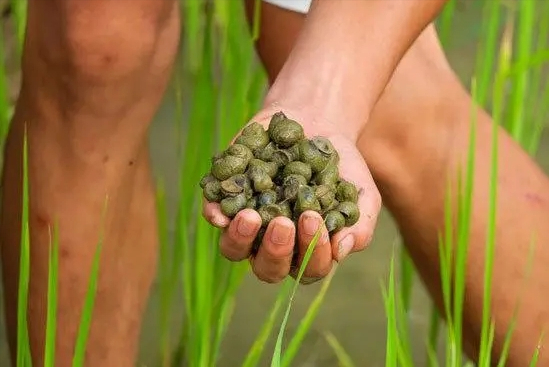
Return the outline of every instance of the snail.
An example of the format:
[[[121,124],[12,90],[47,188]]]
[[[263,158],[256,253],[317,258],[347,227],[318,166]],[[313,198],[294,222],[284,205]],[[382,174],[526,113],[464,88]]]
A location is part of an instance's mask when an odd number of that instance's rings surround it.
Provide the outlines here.
[[[328,210],[333,207],[334,202],[336,201],[335,198],[336,195],[333,189],[328,185],[320,185],[315,187],[315,194],[323,210]]]
[[[337,200],[342,202],[347,201],[354,202],[352,203],[357,203],[358,199],[358,191],[355,185],[347,181],[342,180],[338,185],[337,188],[336,196]]]
[[[244,173],[246,169],[248,162],[243,158],[235,156],[227,155],[227,156],[219,158],[213,163],[211,170],[212,175],[219,180],[225,180],[229,178],[234,175]]]
[[[335,149],[328,139],[321,137],[315,137],[310,140],[302,140],[299,144],[299,148],[300,160],[310,165],[313,172],[321,172],[330,162],[336,164],[337,164],[339,159]]]
[[[260,192],[271,189],[273,186],[273,182],[271,178],[263,168],[257,166],[255,167],[251,167],[248,172],[248,175],[251,181],[252,181],[253,187],[256,192]]]
[[[312,175],[312,171],[310,166],[305,163],[298,161],[292,161],[294,162],[289,162],[284,168],[282,172],[282,176],[287,176],[291,174],[295,174],[303,176],[306,180],[307,182],[311,179]]]
[[[319,202],[312,187],[305,185],[299,187],[296,198],[294,209],[294,214],[298,219],[301,214],[307,210],[311,210],[319,212],[322,209]]]
[[[324,220],[326,227],[331,235],[358,222],[360,215],[358,204],[359,191],[353,182],[339,178],[339,154],[328,138],[320,136],[305,138],[304,129],[298,122],[289,118],[282,112],[277,112],[272,117],[266,130],[261,124],[254,122],[250,123],[227,149],[214,155],[211,159],[211,168],[201,179],[199,184],[206,200],[219,203],[222,213],[230,218],[234,218],[238,212],[246,208],[257,211],[262,222],[252,246],[252,255],[258,252],[268,225],[275,218],[283,216],[292,220],[296,226],[301,214],[309,210],[318,212]],[[297,245],[294,249],[294,256],[297,260],[298,252]]]
[[[345,226],[349,227],[355,224],[358,220],[360,215],[358,205],[352,202],[346,201],[347,202],[342,202],[338,205],[336,209],[345,217]]]
[[[243,129],[241,134],[235,141],[236,144],[240,144],[244,145],[253,151],[258,151],[256,150],[263,149],[269,142],[269,135],[258,122],[254,122],[249,125]]]
[[[339,173],[337,165],[333,164],[334,163],[329,163],[324,169],[316,174],[314,178],[315,183],[319,185],[327,185],[335,189],[339,178]]]
[[[247,203],[247,201],[244,192],[233,197],[227,197],[221,200],[220,204],[221,212],[225,215],[230,218],[234,218],[238,212],[245,208]]]
[[[336,210],[332,210],[328,212],[327,212],[325,216],[325,224],[327,229],[329,233],[337,232],[338,231],[345,226],[345,218],[342,213]]]

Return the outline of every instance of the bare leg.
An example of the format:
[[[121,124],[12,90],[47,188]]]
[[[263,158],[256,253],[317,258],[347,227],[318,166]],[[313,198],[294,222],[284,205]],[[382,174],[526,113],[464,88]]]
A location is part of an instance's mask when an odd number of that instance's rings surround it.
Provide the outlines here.
[[[70,366],[93,256],[99,236],[102,214],[107,195],[109,200],[104,230],[105,238],[101,259],[100,276],[86,360],[88,366],[134,367],[141,319],[156,266],[157,241],[155,208],[146,137],[149,123],[155,113],[165,89],[176,52],[179,33],[179,19],[175,0],[65,0],[53,1],[31,0],[29,4],[27,40],[23,64],[23,85],[7,144],[2,186],[1,248],[7,301],[6,310],[13,361],[15,349],[19,243],[20,239],[22,142],[25,123],[28,131],[29,151],[31,251],[31,276],[28,314],[33,365],[42,365],[47,284],[47,267],[50,227],[58,222],[60,230],[60,251],[57,352],[56,366]]]
[[[445,60],[432,25],[420,37],[402,60],[384,94],[376,106],[359,145],[376,180],[384,201],[395,217],[423,279],[437,303],[441,305],[441,300],[437,233],[443,228],[444,197],[448,177],[455,177],[457,165],[462,164],[467,155],[471,101]],[[523,303],[512,345],[508,366],[527,366],[543,328],[548,327],[549,279],[545,264],[549,263],[549,250],[543,247],[549,240],[549,232],[543,227],[549,221],[549,181],[535,164],[504,132],[500,131],[500,163],[496,262],[493,281],[492,313],[496,323],[495,349],[500,350],[518,296],[523,295]],[[491,120],[484,112],[480,112],[478,124],[476,157],[473,222],[466,284],[467,288],[464,323],[466,341],[470,344],[469,352],[474,358],[478,352],[482,306],[484,249],[488,212],[488,190],[490,160]],[[267,69],[271,82],[275,78],[290,51],[304,20],[305,16],[262,3],[262,35],[257,44],[259,54]],[[524,271],[532,238],[537,240],[536,259],[528,287],[523,287]],[[253,1],[247,1],[248,15],[253,14]],[[549,356],[542,354],[540,365],[548,364]]]

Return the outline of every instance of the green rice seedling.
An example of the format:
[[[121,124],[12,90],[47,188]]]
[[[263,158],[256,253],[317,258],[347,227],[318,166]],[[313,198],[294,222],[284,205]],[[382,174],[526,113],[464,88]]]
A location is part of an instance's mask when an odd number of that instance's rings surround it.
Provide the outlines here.
[[[339,367],[353,367],[355,366],[351,358],[347,353],[342,346],[337,340],[333,334],[327,331],[324,335],[326,340],[336,355],[339,363]]]
[[[17,340],[16,363],[17,367],[24,367],[31,366],[31,361],[30,346],[28,334],[27,312],[28,304],[28,288],[30,272],[30,242],[29,219],[29,198],[28,175],[28,144],[26,130],[26,126],[25,129],[23,147],[23,178],[22,183],[23,187],[22,196],[21,237],[20,246],[20,264],[18,286],[17,332]]]
[[[100,257],[103,244],[103,230],[108,198],[105,204],[105,209],[103,213],[102,224],[100,231],[99,238],[94,255],[91,266],[90,276],[83,306],[79,328],[76,338],[76,342],[72,366],[75,367],[80,367],[84,365],[86,353],[86,347],[92,320],[95,299],[99,275],[100,263]]]
[[[338,264],[336,263],[330,273],[324,280],[320,289],[307,310],[292,338],[288,344],[282,358],[281,365],[283,367],[290,367],[292,362],[297,354],[318,313],[337,270]]]
[[[16,32],[17,40],[18,54],[21,56],[23,52],[23,47],[25,35],[26,28],[27,14],[28,0],[11,0],[11,5],[13,10],[14,18],[16,26]]]
[[[11,108],[9,98],[9,88],[8,77],[6,69],[4,62],[0,62],[0,149],[4,146],[4,142],[6,138],[8,131],[10,121],[11,117]],[[0,60],[4,61],[6,52],[5,51],[5,36],[2,28],[0,26]],[[0,163],[3,161],[0,159]]]
[[[280,327],[278,335],[276,340],[276,344],[273,352],[273,356],[271,362],[271,367],[278,367],[282,366],[282,358],[283,354],[282,350],[282,346],[285,330],[293,302],[295,296],[301,279],[308,263],[316,246],[320,236],[320,228],[315,234],[312,240],[308,246],[301,265],[298,272],[295,282],[290,295],[285,313],[282,321]]]
[[[407,320],[405,320],[405,314],[399,294],[397,290],[394,265],[395,257],[394,251],[390,262],[389,275],[387,288],[382,287],[382,292],[388,324],[387,334],[386,355],[386,366],[400,366],[404,367],[413,366],[413,362],[410,353],[409,340],[407,337]]]
[[[53,230],[53,236],[49,235],[51,239],[50,244],[48,264],[48,284],[47,307],[46,332],[44,358],[44,367],[55,367],[55,347],[56,343],[57,315],[57,292],[58,282],[59,250],[59,237],[58,226],[56,225]]]

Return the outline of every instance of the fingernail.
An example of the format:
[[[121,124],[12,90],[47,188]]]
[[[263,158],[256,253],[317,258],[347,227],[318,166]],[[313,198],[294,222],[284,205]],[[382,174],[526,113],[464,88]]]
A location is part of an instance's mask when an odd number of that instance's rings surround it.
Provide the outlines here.
[[[338,248],[338,256],[340,261],[344,259],[351,251],[354,246],[355,242],[353,234],[349,234],[343,238],[339,243]]]
[[[245,237],[249,237],[253,235],[256,229],[256,224],[246,220],[242,218],[239,218],[237,226],[237,231],[239,235]]]
[[[303,230],[305,234],[311,236],[315,235],[317,231],[320,226],[320,222],[318,218],[313,216],[308,215],[304,217],[303,224]]]
[[[292,235],[292,228],[289,226],[284,224],[278,223],[274,225],[274,227],[271,234],[271,240],[274,244],[279,245],[284,245],[288,243],[291,239]]]
[[[211,220],[212,224],[217,227],[225,227],[226,225],[226,221],[223,217],[218,215],[214,215]]]

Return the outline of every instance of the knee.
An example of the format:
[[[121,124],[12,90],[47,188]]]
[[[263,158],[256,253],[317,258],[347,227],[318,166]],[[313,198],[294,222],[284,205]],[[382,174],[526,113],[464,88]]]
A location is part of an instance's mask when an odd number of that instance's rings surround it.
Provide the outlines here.
[[[161,36],[169,25],[174,23],[173,19],[176,15],[176,0],[90,0],[86,1],[76,0],[53,0],[49,1],[35,0],[29,3],[29,18],[27,46],[27,52],[42,61],[44,67],[52,72],[59,70],[66,77],[97,83],[119,80],[132,73],[139,72],[156,61],[153,56],[159,52],[158,47],[165,47],[166,42],[158,42]],[[176,26],[172,33],[180,33]],[[174,49],[177,40],[172,42]]]

